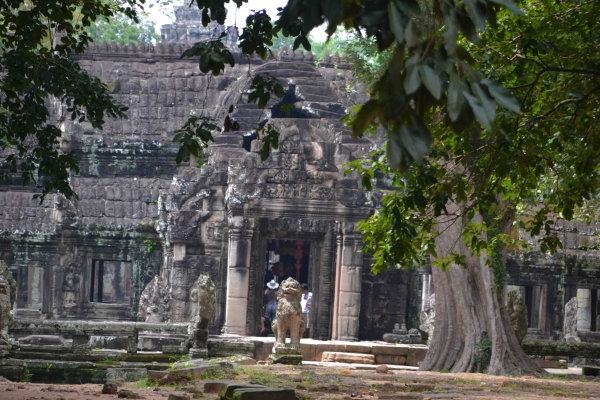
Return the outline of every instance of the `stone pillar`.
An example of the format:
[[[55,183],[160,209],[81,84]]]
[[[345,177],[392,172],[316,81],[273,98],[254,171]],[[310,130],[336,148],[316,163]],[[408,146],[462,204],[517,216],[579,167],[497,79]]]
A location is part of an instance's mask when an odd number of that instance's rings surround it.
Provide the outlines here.
[[[590,289],[577,289],[577,301],[578,305],[577,314],[577,331],[589,331],[591,328],[591,298],[592,298]]]
[[[134,331],[131,336],[128,336],[128,342],[127,353],[137,353],[138,345],[139,333],[137,329],[134,329]]]
[[[361,300],[361,286],[363,258],[363,244],[362,235],[356,231],[354,223],[344,222],[343,227],[344,234],[342,244],[339,280],[339,293],[337,317],[337,336],[339,340],[358,341],[360,308]]]
[[[432,282],[432,274],[423,274],[422,277],[422,292],[421,311],[425,310],[425,305],[429,298],[433,293]]]
[[[251,253],[251,245],[253,233],[253,220],[248,220],[242,217],[231,217],[229,221],[229,235],[227,281],[227,294],[225,325],[225,332],[231,334],[246,335],[246,319],[248,304],[249,282],[249,273]]]

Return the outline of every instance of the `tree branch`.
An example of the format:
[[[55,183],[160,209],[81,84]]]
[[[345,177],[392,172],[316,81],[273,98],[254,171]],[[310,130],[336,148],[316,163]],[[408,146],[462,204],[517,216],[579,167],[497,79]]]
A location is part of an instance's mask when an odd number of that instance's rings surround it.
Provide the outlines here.
[[[600,85],[598,85],[590,91],[583,96],[577,99],[570,99],[564,100],[560,102],[554,107],[543,115],[541,118],[545,118],[549,116],[557,110],[564,105],[572,103],[578,104],[584,101],[597,91],[600,90]]]

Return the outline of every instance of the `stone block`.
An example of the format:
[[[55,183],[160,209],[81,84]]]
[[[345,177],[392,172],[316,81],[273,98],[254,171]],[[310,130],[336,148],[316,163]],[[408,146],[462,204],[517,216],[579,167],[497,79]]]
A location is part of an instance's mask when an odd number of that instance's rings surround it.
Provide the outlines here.
[[[218,397],[224,400],[228,400],[233,398],[233,394],[235,390],[243,388],[250,389],[268,389],[266,386],[254,384],[245,384],[237,382],[228,382],[226,380],[224,384],[219,385],[218,390]]]
[[[255,343],[242,342],[214,341],[209,341],[207,347],[208,345],[208,355],[212,358],[217,357],[221,357],[238,356],[236,355],[251,357],[253,358],[254,352]]]
[[[268,357],[273,364],[299,365],[303,364],[302,363],[303,359],[302,355],[298,354],[272,354]]]
[[[293,389],[286,389],[264,388],[239,388],[234,391],[231,400],[295,400],[296,398],[295,393]]]
[[[120,378],[128,382],[135,382],[143,379],[148,376],[148,370],[145,368],[107,368],[107,374],[106,376],[108,381],[115,381]]]
[[[406,365],[407,357],[402,355],[386,355],[378,354],[380,355],[375,355],[375,359],[377,364],[381,364],[402,365]]]
[[[372,345],[371,350],[372,354],[379,355],[407,356],[409,352],[410,346],[406,345]]]
[[[10,359],[6,358],[4,359],[0,359],[0,376],[13,381],[20,381],[23,377],[26,370],[26,364],[25,360],[15,359]]]
[[[371,354],[352,353],[336,352],[331,352],[327,351],[323,353],[321,361],[326,362],[354,363],[363,364],[375,364],[375,356]]]
[[[418,362],[422,361],[425,357],[428,349],[426,346],[418,347],[411,346],[409,350],[409,353],[407,357],[406,364],[406,365],[411,366],[418,366]]]
[[[168,371],[157,371],[149,370],[147,374],[148,379],[152,381],[159,381],[163,378],[168,375]]]

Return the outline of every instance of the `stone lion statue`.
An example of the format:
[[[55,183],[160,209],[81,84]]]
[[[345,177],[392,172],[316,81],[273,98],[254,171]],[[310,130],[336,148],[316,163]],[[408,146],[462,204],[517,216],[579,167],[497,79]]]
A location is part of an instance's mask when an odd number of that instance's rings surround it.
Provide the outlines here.
[[[272,329],[276,338],[276,342],[274,348],[286,347],[285,340],[289,331],[291,340],[290,349],[300,350],[300,340],[306,328],[305,323],[302,318],[301,300],[302,290],[300,283],[292,278],[289,278],[280,284],[278,294],[278,301],[276,313],[276,318],[272,323]]]
[[[527,334],[528,328],[528,309],[523,300],[519,292],[514,290],[507,293],[507,309],[512,327],[516,335],[518,341],[521,343]]]

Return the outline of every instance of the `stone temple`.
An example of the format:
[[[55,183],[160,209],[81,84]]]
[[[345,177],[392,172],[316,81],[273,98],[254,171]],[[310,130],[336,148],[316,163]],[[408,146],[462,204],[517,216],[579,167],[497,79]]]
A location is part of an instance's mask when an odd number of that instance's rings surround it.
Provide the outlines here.
[[[162,41],[155,45],[96,44],[77,59],[81,65],[106,83],[117,100],[128,107],[129,120],[108,120],[103,131],[71,121],[57,102],[51,110],[63,129],[62,150],[77,154],[82,171],[70,179],[80,199],[69,201],[59,195],[49,195],[41,205],[31,198],[36,189],[15,184],[0,187],[0,258],[6,262],[17,283],[16,318],[33,319],[186,322],[195,311],[193,284],[204,273],[216,284],[217,313],[209,328],[211,334],[259,335],[265,283],[292,277],[309,285],[314,297],[308,334],[315,340],[379,340],[397,324],[418,329],[421,310],[434,292],[430,266],[371,275],[369,254],[362,251],[362,238],[355,225],[373,213],[387,184],[383,176],[377,180],[378,190],[365,193],[355,175],[344,176],[344,163],[365,155],[382,144],[383,137],[353,138],[339,121],[351,107],[367,97],[352,81],[350,67],[344,57],[327,55],[316,64],[313,54],[283,48],[267,61],[237,55],[237,66],[214,78],[200,72],[196,60],[180,59],[180,54],[194,42],[225,32],[229,46],[235,47],[236,29],[216,26],[201,28],[199,10],[176,6],[176,22],[162,27]],[[573,297],[579,298],[577,328],[581,341],[600,342],[600,265],[597,227],[561,221],[554,227],[564,240],[565,251],[553,257],[537,252],[512,254],[507,265],[508,283],[522,294],[528,309],[528,337],[562,340],[564,305]],[[232,118],[240,123],[241,131],[218,133],[202,158],[179,165],[174,161],[179,147],[172,139],[192,113],[223,120],[233,104]],[[246,101],[250,82],[249,67],[252,73],[267,73],[281,80],[294,107],[288,116],[273,101],[264,111]],[[252,130],[267,120],[281,133],[279,148],[263,163],[258,155],[262,145]]]
[[[309,285],[314,296],[310,334],[315,339],[378,339],[404,319],[418,320],[420,305],[418,272],[397,271],[377,276],[370,275],[370,259],[362,253],[362,240],[355,223],[371,214],[378,199],[362,190],[356,177],[344,177],[344,163],[371,152],[380,138],[354,139],[339,121],[350,107],[365,97],[351,84],[349,65],[337,55],[326,57],[316,69],[313,55],[284,49],[271,60],[250,59],[251,73],[267,73],[280,79],[295,106],[289,116],[280,111],[276,102],[263,111],[246,101],[249,86],[248,61],[238,56],[237,66],[214,78],[199,72],[197,60],[180,60],[181,53],[193,43],[226,30],[235,42],[235,31],[216,26],[201,27],[199,10],[176,6],[176,22],[162,27],[163,41],[155,45],[126,46],[113,43],[94,45],[77,60],[89,71],[104,80],[118,101],[129,107],[129,120],[108,120],[103,131],[96,131],[88,125],[71,122],[57,103],[52,111],[64,128],[63,150],[76,152],[82,172],[71,180],[80,200],[67,201],[61,195],[50,195],[41,206],[31,197],[35,190],[14,185],[0,188],[0,252],[18,283],[16,318],[111,320],[143,320],[155,322],[186,322],[192,309],[190,287],[201,273],[209,275],[216,286],[218,309],[210,328],[211,333],[258,335],[265,283],[274,278],[281,280],[291,276]],[[239,132],[215,134],[215,141],[205,152],[204,159],[180,165],[174,161],[179,146],[171,140],[192,113],[207,115],[223,121],[231,104],[236,106],[232,116],[242,126]],[[279,148],[263,163],[257,153],[261,145],[250,132],[267,118],[281,133]]]

